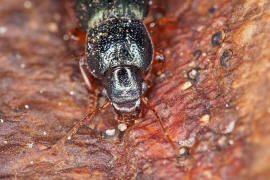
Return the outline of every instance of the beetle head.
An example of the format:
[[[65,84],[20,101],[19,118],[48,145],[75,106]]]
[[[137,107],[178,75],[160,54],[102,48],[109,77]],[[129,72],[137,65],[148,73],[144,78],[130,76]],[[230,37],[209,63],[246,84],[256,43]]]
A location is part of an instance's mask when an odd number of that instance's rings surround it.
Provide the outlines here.
[[[141,109],[141,97],[143,93],[144,89],[144,83],[141,77],[141,74],[139,69],[134,66],[119,66],[121,67],[116,67],[111,69],[106,72],[105,77],[104,85],[105,89],[105,92],[109,100],[111,101],[114,108],[117,113],[122,116],[137,116],[139,113]]]

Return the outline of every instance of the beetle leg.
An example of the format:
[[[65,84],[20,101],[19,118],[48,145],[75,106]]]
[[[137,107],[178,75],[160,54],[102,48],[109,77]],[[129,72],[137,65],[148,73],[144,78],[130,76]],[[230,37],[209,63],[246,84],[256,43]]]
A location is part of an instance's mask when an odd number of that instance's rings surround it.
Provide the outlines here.
[[[60,139],[52,148],[52,150],[57,150],[61,149],[61,148],[67,140],[70,140],[73,135],[76,134],[80,127],[80,126],[84,125],[86,121],[91,119],[96,113],[104,109],[110,105],[110,103],[108,100],[106,103],[98,108],[97,108],[92,111],[88,113],[87,114],[87,115],[78,122],[77,123],[74,127],[67,132],[65,136]]]
[[[163,132],[167,140],[171,145],[175,151],[175,152],[178,158],[179,157],[180,157],[179,151],[177,147],[174,145],[173,141],[169,136],[168,132],[167,132],[165,127],[164,126],[162,121],[160,117],[155,109],[151,107],[150,103],[149,103],[147,98],[146,97],[142,97],[142,101],[148,108],[150,110],[154,113],[161,128],[161,129]]]
[[[87,64],[86,63],[86,58],[83,56],[84,57],[80,58],[79,65],[81,73],[83,77],[85,83],[90,91],[93,91],[93,86],[92,86],[88,76],[87,75],[87,74],[85,69]]]
[[[91,112],[95,107],[96,109],[97,103],[97,92],[95,88],[92,84],[88,75],[87,74],[86,59],[84,56],[80,58],[79,65],[80,70],[85,83],[87,87],[90,92],[90,95],[94,95],[93,100],[90,96],[89,100],[90,99],[89,103],[90,103],[89,107],[89,111],[87,112]]]
[[[67,132],[65,136],[58,141],[52,148],[53,149],[60,149],[60,147],[62,147],[66,141],[67,140],[71,139],[72,136],[77,133],[77,132],[81,125],[82,125],[96,113],[105,108],[109,105],[109,102],[106,103],[102,106],[98,108],[96,108],[97,106],[97,93],[96,89],[92,85],[90,80],[86,72],[86,61],[85,57],[82,57],[79,62],[79,67],[82,75],[87,87],[90,92],[89,103],[89,108],[86,116],[77,123],[72,129]]]

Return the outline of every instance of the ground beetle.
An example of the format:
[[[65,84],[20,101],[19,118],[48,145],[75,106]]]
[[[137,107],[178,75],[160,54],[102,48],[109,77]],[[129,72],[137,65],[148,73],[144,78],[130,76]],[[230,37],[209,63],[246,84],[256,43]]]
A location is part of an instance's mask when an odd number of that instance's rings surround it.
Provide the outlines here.
[[[152,62],[153,56],[153,48],[150,36],[145,26],[142,21],[146,15],[148,10],[148,0],[82,0],[78,0],[75,7],[82,27],[84,28],[87,33],[86,42],[86,58],[82,58],[80,64],[80,68],[85,81],[91,89],[90,81],[88,79],[86,70],[90,72],[93,77],[100,79],[103,83],[104,88],[103,92],[111,102],[116,112],[122,116],[127,116],[136,115],[140,112],[141,104],[141,97],[146,88],[146,85],[142,78],[142,73],[145,73],[149,68]]]
[[[146,99],[142,97],[146,89],[146,84],[143,79],[143,75],[149,70],[153,60],[153,45],[149,34],[145,26],[142,21],[147,14],[149,7],[149,0],[77,0],[75,4],[75,9],[81,25],[83,29],[87,32],[86,40],[85,57],[81,58],[80,63],[80,69],[87,86],[91,89],[92,87],[89,79],[87,73],[89,73],[95,78],[100,79],[104,88],[103,92],[109,101],[102,106],[96,109],[90,113],[68,132],[61,142],[64,143],[65,139],[70,139],[72,135],[76,133],[80,126],[88,119],[97,112],[112,104],[116,113],[123,117],[137,117],[141,110],[141,106],[142,102],[152,110],[156,116],[163,132],[177,153],[179,153],[168,135],[157,112],[150,107]]]

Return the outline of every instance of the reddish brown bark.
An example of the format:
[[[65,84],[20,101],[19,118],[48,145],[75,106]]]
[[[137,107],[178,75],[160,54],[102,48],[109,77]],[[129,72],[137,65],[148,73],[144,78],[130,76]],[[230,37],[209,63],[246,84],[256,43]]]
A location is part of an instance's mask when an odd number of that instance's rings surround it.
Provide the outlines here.
[[[221,0],[168,1],[154,0],[146,22],[155,46],[155,61],[152,74],[148,80],[152,84],[147,93],[147,97],[161,117],[170,136],[180,150],[181,157],[176,158],[174,150],[165,138],[153,113],[149,111],[141,118],[137,120],[134,126],[124,133],[118,133],[113,137],[107,137],[105,130],[117,127],[112,107],[100,112],[59,149],[52,151],[53,145],[73,127],[93,105],[92,94],[87,92],[78,68],[78,60],[84,49],[83,34],[73,31],[78,25],[69,1],[45,1],[1,0],[0,5],[0,162],[0,178],[6,179],[158,179],[267,179],[270,174],[270,82],[270,25],[269,20],[270,6],[267,1]],[[104,102],[104,97],[99,97],[99,106]]]

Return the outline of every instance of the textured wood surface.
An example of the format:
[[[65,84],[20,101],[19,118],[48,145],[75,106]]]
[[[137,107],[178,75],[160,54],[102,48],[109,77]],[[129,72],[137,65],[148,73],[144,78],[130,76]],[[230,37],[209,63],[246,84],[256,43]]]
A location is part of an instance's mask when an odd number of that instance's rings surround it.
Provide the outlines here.
[[[93,105],[93,94],[87,92],[78,68],[78,60],[84,49],[84,33],[79,33],[78,26],[70,1],[40,0],[25,1],[21,0],[1,0],[0,7],[0,179],[156,179],[268,179],[270,174],[270,20],[270,5],[268,0],[219,0],[185,0],[153,0],[146,22],[155,46],[155,61],[152,75],[147,78],[152,85],[147,92],[147,97],[161,117],[171,138],[180,151],[181,157],[176,158],[174,150],[166,140],[153,113],[149,111],[124,133],[117,132],[114,137],[108,136],[105,131],[117,127],[112,107],[99,113],[60,148],[52,149],[53,145],[89,111]],[[104,102],[104,97],[99,96],[99,106]]]

